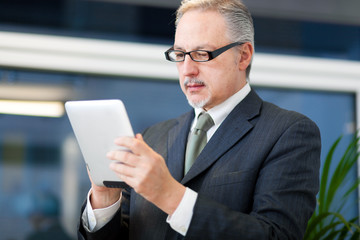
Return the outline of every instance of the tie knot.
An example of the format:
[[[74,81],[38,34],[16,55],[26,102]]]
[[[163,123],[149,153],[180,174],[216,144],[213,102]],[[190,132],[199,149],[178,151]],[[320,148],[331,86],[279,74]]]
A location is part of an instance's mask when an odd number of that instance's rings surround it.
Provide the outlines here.
[[[207,132],[214,124],[213,120],[209,114],[203,112],[202,114],[201,112],[198,118],[197,125],[196,123],[195,129],[200,130]]]

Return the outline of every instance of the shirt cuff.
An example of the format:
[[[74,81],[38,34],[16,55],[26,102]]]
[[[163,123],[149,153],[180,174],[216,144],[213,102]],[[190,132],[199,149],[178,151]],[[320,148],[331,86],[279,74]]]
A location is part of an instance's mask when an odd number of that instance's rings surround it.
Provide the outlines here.
[[[84,212],[86,211],[87,215],[87,223],[89,224],[84,224],[86,227],[90,232],[94,232],[98,230],[104,226],[110,221],[117,211],[119,209],[121,201],[122,194],[120,194],[120,196],[119,200],[109,207],[98,209],[93,210],[90,201],[90,197],[92,190],[90,189],[87,196],[87,203],[86,208]],[[83,214],[83,218],[84,216],[86,214]]]
[[[173,229],[184,236],[186,236],[193,215],[193,211],[197,198],[198,194],[194,191],[187,187],[184,195],[179,205],[173,214],[168,216],[167,220],[166,220],[170,225],[172,229]]]

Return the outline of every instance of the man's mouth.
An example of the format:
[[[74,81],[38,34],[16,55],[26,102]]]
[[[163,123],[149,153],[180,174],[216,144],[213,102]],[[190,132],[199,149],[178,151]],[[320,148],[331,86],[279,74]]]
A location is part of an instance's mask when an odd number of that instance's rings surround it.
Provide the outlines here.
[[[191,83],[193,84],[188,84],[185,86],[189,89],[196,89],[206,86],[203,84],[198,84],[194,83],[196,84]]]
[[[198,79],[194,78],[186,78],[184,84],[185,88],[191,91],[195,91],[200,89],[204,87],[205,87],[205,83],[202,81]]]

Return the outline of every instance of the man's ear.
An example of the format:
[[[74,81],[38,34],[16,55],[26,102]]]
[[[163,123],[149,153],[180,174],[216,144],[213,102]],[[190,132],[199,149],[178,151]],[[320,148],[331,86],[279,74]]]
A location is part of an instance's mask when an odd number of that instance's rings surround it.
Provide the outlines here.
[[[245,71],[251,62],[251,61],[253,54],[254,49],[251,43],[249,42],[247,42],[242,45],[241,46],[241,56],[239,62],[239,70],[244,71]]]

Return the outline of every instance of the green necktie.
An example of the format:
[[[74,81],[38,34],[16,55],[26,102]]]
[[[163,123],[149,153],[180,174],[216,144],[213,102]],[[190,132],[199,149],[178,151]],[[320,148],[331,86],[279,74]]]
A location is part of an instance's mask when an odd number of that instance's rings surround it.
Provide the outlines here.
[[[186,174],[191,167],[202,150],[205,146],[207,142],[207,138],[206,133],[214,124],[213,120],[209,114],[204,112],[199,115],[197,123],[193,131],[190,135],[187,146],[186,150],[185,163],[185,168],[184,173]]]

